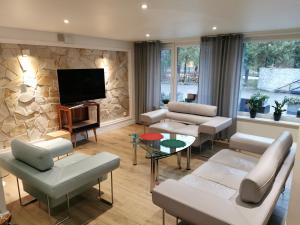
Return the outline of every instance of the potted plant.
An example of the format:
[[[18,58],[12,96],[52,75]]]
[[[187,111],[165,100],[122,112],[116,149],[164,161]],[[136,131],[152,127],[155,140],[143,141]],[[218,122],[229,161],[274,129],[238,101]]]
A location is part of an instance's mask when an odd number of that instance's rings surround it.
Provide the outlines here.
[[[269,98],[269,96],[261,94],[260,92],[257,93],[251,96],[248,102],[248,104],[250,115],[251,118],[255,118],[257,113],[262,106],[265,101]]]
[[[164,105],[167,105],[168,104],[170,100],[168,99],[163,99],[162,101]]]
[[[284,99],[280,104],[279,102],[275,100],[275,106],[271,106],[275,109],[273,116],[275,121],[279,121],[281,117],[282,113],[283,112],[287,110],[282,108],[284,107],[284,105],[289,101],[287,100],[289,99],[285,98]]]

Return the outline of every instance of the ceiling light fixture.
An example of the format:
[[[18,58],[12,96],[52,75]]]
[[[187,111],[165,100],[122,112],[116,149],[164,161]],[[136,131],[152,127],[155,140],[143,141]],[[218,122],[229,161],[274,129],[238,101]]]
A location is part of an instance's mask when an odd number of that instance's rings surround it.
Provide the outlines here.
[[[68,19],[64,19],[64,21],[62,21],[66,24],[69,24],[69,20]]]
[[[144,11],[145,10],[148,8],[148,5],[145,3],[142,3],[141,7]]]
[[[217,30],[217,26],[213,26],[212,29],[213,31]]]
[[[148,39],[150,36],[150,34],[148,33],[145,35]]]

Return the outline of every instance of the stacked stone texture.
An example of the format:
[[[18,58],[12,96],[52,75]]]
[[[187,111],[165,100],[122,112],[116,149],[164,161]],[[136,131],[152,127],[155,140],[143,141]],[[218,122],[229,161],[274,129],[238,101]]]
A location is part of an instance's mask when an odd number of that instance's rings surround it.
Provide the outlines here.
[[[102,122],[114,120],[129,114],[128,68],[128,56],[126,52],[116,51],[109,51],[74,48],[27,45],[7,44],[0,44],[0,148],[8,147],[11,139],[16,137],[21,139],[30,140],[36,140],[41,138],[47,133],[58,129],[58,121],[56,105],[59,104],[59,95],[56,69],[71,68],[100,68],[105,67],[106,75],[106,99],[95,100],[100,103],[101,108],[100,117]],[[22,53],[22,49],[30,49],[29,61],[36,79],[37,83],[36,87],[27,86],[23,84],[23,71],[19,60]]]

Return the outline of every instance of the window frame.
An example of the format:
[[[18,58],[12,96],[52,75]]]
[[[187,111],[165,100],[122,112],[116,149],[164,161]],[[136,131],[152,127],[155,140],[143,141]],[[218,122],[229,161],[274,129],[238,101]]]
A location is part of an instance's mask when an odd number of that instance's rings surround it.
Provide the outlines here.
[[[171,80],[170,85],[171,83],[170,93],[170,97],[171,95],[170,101],[177,101],[177,53],[179,47],[186,47],[198,45],[200,46],[200,39],[199,37],[199,41],[187,41],[168,43],[163,43],[161,49],[162,50],[167,50],[165,49],[171,50]],[[201,48],[200,47],[200,52],[201,52]]]
[[[300,42],[300,34],[295,34],[297,35],[277,35],[273,36],[271,35],[261,36],[257,36],[245,35],[243,43],[249,42],[276,41],[292,41],[299,40]],[[294,115],[287,114],[283,114],[281,117],[280,121],[293,122],[300,123],[300,118],[298,118]],[[257,113],[256,116],[258,118],[272,120],[273,122],[273,114],[272,112],[264,114],[262,113]],[[243,117],[248,116],[250,119],[250,113],[248,112],[239,111],[239,107],[238,106],[237,113],[238,117]],[[242,80],[242,69],[241,67],[240,76],[240,83]],[[240,100],[241,88],[239,91],[239,96],[238,100],[240,101]],[[272,108],[272,103],[270,103],[270,104]]]

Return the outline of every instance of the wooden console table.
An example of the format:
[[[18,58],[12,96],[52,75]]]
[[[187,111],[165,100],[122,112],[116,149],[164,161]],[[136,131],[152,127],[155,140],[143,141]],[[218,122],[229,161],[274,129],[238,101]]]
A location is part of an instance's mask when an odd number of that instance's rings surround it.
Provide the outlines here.
[[[88,136],[88,130],[93,130],[95,137],[96,143],[97,141],[96,129],[100,127],[100,106],[98,103],[94,102],[88,102],[82,104],[73,106],[63,105],[59,105],[57,106],[58,110],[58,114],[59,122],[60,129],[68,130],[71,134],[71,138],[74,145],[76,148],[76,134],[82,132],[86,132],[87,138]],[[94,107],[96,110],[96,115],[93,116],[97,118],[91,118],[91,109]],[[74,142],[73,142],[73,138],[74,138]]]

